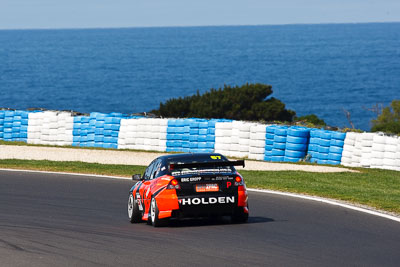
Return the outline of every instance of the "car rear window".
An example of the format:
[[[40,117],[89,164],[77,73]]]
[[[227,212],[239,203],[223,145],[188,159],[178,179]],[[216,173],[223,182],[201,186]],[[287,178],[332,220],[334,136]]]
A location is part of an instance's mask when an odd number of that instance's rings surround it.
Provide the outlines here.
[[[228,161],[224,156],[220,155],[200,155],[193,157],[194,156],[183,158],[185,157],[170,160],[169,163],[173,165],[173,169],[171,171],[171,175],[175,176],[192,174],[205,173],[231,173],[235,171],[234,166],[211,166],[201,167],[185,168],[180,168],[178,164],[201,163],[212,163]]]

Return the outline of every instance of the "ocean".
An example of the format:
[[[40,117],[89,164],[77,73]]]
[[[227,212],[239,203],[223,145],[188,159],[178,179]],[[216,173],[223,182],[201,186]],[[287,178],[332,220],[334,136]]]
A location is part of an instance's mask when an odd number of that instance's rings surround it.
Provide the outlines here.
[[[115,112],[130,113],[147,112],[158,107],[160,103],[172,98],[190,95],[226,85],[241,85],[247,83],[263,83],[273,85],[273,96],[284,102],[288,108],[296,111],[297,115],[315,114],[333,126],[350,127],[343,110],[350,111],[352,121],[357,128],[369,130],[371,120],[377,115],[369,109],[379,104],[388,105],[394,99],[400,99],[400,23],[370,23],[366,24],[330,24],[308,25],[177,27],[104,29],[36,30],[0,30],[0,107],[19,109],[40,108],[86,112]]]

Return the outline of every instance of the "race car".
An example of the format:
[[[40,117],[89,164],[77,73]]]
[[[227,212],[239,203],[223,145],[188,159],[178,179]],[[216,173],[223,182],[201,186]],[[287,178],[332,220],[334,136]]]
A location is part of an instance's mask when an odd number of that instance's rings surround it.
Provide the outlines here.
[[[170,218],[180,219],[190,217],[231,216],[232,222],[246,223],[249,215],[248,202],[248,196],[245,183],[242,177],[233,166],[245,166],[244,160],[230,161],[222,155],[217,153],[181,153],[161,156],[152,161],[145,171],[143,175],[138,174],[131,176],[136,183],[130,190],[128,202],[128,214],[131,224],[145,221],[155,227],[167,225]]]

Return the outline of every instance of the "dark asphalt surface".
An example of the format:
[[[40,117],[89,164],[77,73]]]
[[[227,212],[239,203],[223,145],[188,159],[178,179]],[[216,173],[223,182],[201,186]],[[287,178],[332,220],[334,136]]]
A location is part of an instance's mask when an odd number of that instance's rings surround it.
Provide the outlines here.
[[[155,228],[142,223],[134,225],[128,221],[126,207],[128,193],[133,181],[62,175],[0,171],[0,266],[139,266],[239,266],[243,265],[268,266],[400,266],[400,223],[389,220],[316,202],[260,193],[250,193],[250,218],[248,224],[229,224],[229,220],[224,218],[216,221],[200,220],[191,220],[171,223],[167,228]]]

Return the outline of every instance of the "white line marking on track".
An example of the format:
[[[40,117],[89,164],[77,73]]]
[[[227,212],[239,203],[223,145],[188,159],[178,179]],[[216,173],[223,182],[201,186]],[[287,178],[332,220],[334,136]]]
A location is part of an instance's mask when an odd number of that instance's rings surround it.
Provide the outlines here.
[[[376,211],[347,204],[335,200],[318,197],[309,196],[292,193],[282,192],[270,190],[261,189],[257,189],[247,188],[248,191],[253,192],[272,194],[303,199],[320,202],[331,205],[338,206],[349,209],[361,212],[380,217],[392,220],[400,223],[400,217],[398,217]],[[125,180],[129,180],[131,179],[126,177],[110,176],[105,175],[85,174],[78,173],[58,172],[42,171],[32,170],[28,170],[6,169],[0,168],[0,171],[24,172],[39,173],[58,174],[78,176],[84,176],[105,178]]]

